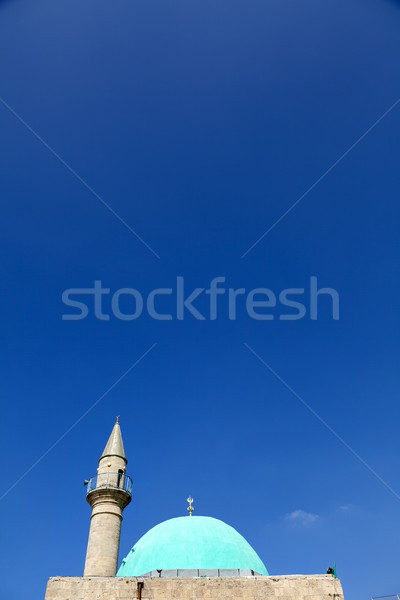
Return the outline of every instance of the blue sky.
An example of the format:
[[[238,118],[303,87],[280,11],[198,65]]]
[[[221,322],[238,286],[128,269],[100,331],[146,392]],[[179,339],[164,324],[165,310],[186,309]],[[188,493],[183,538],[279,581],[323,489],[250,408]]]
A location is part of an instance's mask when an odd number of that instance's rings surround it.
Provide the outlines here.
[[[43,598],[48,576],[82,574],[91,512],[85,500],[83,480],[95,473],[99,456],[119,413],[134,487],[134,500],[125,513],[121,542],[121,558],[144,532],[163,519],[186,514],[186,496],[193,494],[196,513],[218,517],[237,528],[257,550],[271,574],[324,572],[336,560],[346,597],[357,600],[400,591],[399,562],[400,501],[243,345],[247,344],[400,495],[398,262],[400,105],[396,106],[244,259],[242,254],[399,99],[400,2],[380,0],[312,0],[190,1],[49,1],[4,0],[0,2],[0,108],[2,283],[2,442],[4,453],[1,496],[154,344],[158,344],[1,501],[3,593],[8,599]],[[146,295],[154,288],[175,286],[177,276],[183,276],[188,290],[208,286],[213,277],[226,276],[227,287],[307,288],[311,275],[340,294],[340,320],[333,320],[329,302],[322,301],[318,321],[255,321],[241,307],[236,321],[229,321],[223,299],[217,320],[154,321],[145,314],[133,321],[97,321],[91,309],[85,321],[63,321],[62,290],[90,286],[98,279],[112,291],[129,286]],[[12,109],[160,256],[156,258],[22,123]]]

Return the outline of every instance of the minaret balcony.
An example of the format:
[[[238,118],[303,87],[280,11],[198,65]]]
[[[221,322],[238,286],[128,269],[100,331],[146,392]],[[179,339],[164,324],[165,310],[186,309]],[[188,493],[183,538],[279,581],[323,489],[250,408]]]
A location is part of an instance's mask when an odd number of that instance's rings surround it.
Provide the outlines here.
[[[117,472],[102,472],[92,477],[86,482],[87,488],[86,495],[95,490],[100,489],[119,489],[132,496],[132,491],[133,483],[131,478],[121,471]]]

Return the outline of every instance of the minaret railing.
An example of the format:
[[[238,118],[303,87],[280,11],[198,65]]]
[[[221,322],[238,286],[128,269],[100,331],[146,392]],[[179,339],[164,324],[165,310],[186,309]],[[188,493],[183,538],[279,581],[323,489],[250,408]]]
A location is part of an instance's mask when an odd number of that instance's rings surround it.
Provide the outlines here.
[[[123,490],[131,496],[132,492],[133,483],[131,478],[122,472],[103,472],[91,477],[86,483],[87,487],[86,494],[87,494],[96,489],[102,489],[107,488]]]

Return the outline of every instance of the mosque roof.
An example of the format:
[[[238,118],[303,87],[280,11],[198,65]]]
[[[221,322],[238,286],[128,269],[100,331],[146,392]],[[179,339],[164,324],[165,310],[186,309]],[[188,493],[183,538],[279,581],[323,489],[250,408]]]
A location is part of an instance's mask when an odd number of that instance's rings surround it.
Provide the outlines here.
[[[251,570],[263,575],[268,575],[266,568],[257,554],[245,539],[234,528],[215,518],[200,516],[185,516],[171,519],[163,522],[150,529],[135,545],[123,561],[116,576],[130,577],[139,576],[157,570],[165,570],[204,569],[208,570],[225,569],[236,569]]]

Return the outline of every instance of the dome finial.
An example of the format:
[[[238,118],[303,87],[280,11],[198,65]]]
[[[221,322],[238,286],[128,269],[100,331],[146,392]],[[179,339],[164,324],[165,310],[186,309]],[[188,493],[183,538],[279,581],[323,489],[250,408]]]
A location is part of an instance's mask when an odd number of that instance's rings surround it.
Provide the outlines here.
[[[119,422],[120,415],[116,416],[116,423],[120,423]]]
[[[194,509],[192,505],[193,501],[193,499],[190,495],[188,499],[187,497],[187,502],[189,503],[189,507],[187,509],[189,513],[190,518],[191,517]]]

